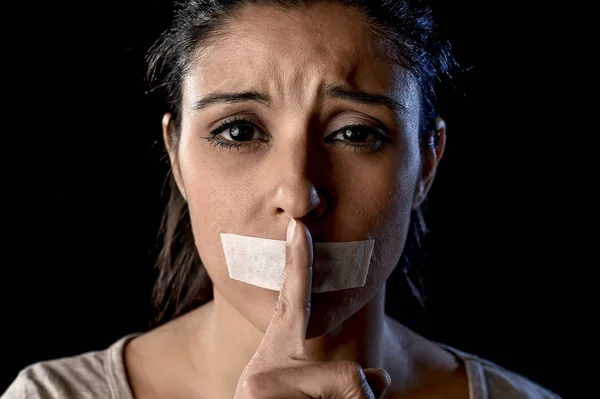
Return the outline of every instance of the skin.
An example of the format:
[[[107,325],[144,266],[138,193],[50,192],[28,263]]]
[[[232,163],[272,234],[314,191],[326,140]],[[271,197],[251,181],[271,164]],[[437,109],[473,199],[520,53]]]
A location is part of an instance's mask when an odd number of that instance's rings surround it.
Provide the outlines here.
[[[199,50],[183,83],[181,136],[177,147],[170,144],[170,113],[163,118],[164,135],[176,182],[189,207],[196,246],[214,285],[214,300],[131,341],[125,348],[126,365],[135,397],[233,398],[240,378],[260,346],[273,319],[279,293],[229,279],[219,233],[223,232],[283,240],[291,217],[305,226],[313,242],[375,240],[372,261],[365,287],[312,295],[310,317],[304,331],[306,359],[317,362],[356,361],[362,368],[385,368],[392,379],[388,397],[468,397],[464,369],[454,356],[384,315],[385,283],[401,255],[408,230],[411,210],[423,201],[432,182],[445,145],[445,125],[441,119],[436,120],[441,145],[423,154],[419,145],[419,91],[413,77],[378,50],[378,44],[361,15],[342,6],[326,3],[291,11],[252,7],[241,9],[227,25],[227,35],[215,46]],[[256,126],[244,139],[250,146],[228,149],[215,146],[209,133],[230,117],[243,118]],[[385,129],[390,138],[379,150],[362,152],[344,144],[366,145],[380,140],[377,134],[369,134],[356,144],[344,137],[340,129],[355,122]],[[400,109],[362,103],[321,94],[333,85],[385,96],[400,104]],[[196,111],[194,104],[211,93],[257,91],[270,98],[268,104],[257,101],[214,103]],[[230,128],[216,136],[223,142],[235,142]],[[327,142],[327,137],[342,141],[333,146]],[[286,348],[270,347],[273,353]]]

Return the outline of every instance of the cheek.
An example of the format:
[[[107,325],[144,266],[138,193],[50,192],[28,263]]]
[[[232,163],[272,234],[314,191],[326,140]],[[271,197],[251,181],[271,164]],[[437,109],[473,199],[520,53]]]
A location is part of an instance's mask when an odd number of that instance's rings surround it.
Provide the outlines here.
[[[207,142],[194,134],[189,127],[189,131],[183,130],[178,154],[181,173],[192,220],[199,237],[206,238],[213,235],[212,240],[218,239],[220,244],[219,232],[241,233],[237,230],[256,205],[259,191],[255,184],[257,180],[254,172],[247,167],[250,162],[242,156],[236,156],[236,150],[225,150],[214,148]]]
[[[393,251],[397,250],[397,244],[402,244],[399,233],[408,227],[419,166],[418,152],[412,151],[412,146],[401,144],[401,148],[411,148],[410,152],[395,148],[376,156],[356,159],[352,162],[338,163],[341,166],[332,168],[332,175],[330,184],[336,196],[336,229],[354,232],[349,237],[364,239],[369,238],[384,242],[386,249],[392,240],[396,243],[388,248]]]
[[[247,220],[253,220],[252,216],[257,214],[261,203],[264,209],[264,203],[259,196],[263,189],[258,185],[261,180],[256,170],[241,169],[242,163],[226,151],[215,149],[203,143],[196,143],[192,139],[185,140],[182,135],[179,154],[181,174],[185,189],[196,247],[215,288],[221,292],[228,301],[258,329],[265,331],[276,303],[278,292],[260,288],[234,280],[229,277],[219,232],[226,232],[250,235],[264,236],[273,233],[251,229]]]
[[[182,140],[179,153],[181,174],[186,194],[194,235],[199,252],[210,274],[217,276],[223,274],[227,275],[227,271],[223,267],[214,268],[210,265],[224,265],[224,258],[219,233],[226,232],[244,234],[239,228],[243,225],[247,215],[252,212],[250,208],[257,202],[256,196],[258,191],[254,186],[253,181],[247,173],[234,169],[226,161],[231,158],[223,155],[220,160],[214,153],[220,154],[221,150],[215,150],[202,143]]]
[[[410,154],[397,155],[389,158],[370,171],[365,165],[361,184],[348,192],[348,202],[353,204],[354,217],[348,216],[356,225],[361,224],[369,228],[369,237],[375,240],[372,262],[367,284],[373,287],[380,285],[386,280],[399,260],[404,244],[410,221],[414,191],[418,174],[418,159],[414,159]]]

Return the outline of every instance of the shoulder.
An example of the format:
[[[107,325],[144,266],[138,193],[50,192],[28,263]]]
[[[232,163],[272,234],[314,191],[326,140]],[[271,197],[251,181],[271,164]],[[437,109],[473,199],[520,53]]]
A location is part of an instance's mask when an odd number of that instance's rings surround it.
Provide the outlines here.
[[[1,397],[1,399],[19,399],[23,398],[42,399],[48,399],[63,398],[67,399],[108,398],[127,398],[128,387],[126,375],[122,359],[122,350],[125,342],[135,335],[131,334],[120,339],[105,350],[88,352],[79,355],[34,363],[21,370],[15,379]]]
[[[438,344],[443,348],[453,353],[461,359],[464,363],[468,378],[471,397],[475,399],[483,398],[526,399],[561,399],[558,395],[527,378],[521,375],[506,369],[488,360],[479,357],[473,354],[462,351],[444,344]]]
[[[76,356],[40,362],[30,365],[20,371],[17,377],[3,395],[1,399],[9,399],[34,398],[38,399],[109,397],[104,368],[106,355],[102,352],[93,352]]]

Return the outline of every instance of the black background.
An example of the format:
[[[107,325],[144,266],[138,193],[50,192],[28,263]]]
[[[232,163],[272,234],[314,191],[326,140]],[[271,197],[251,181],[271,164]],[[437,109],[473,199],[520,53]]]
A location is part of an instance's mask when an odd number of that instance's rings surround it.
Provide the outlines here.
[[[15,377],[19,369],[33,362],[105,348],[124,334],[144,330],[150,314],[149,292],[154,276],[150,254],[163,205],[161,194],[167,170],[160,141],[161,108],[144,96],[144,53],[168,22],[171,8],[169,1],[86,2],[34,5],[28,10],[6,10],[4,18],[16,26],[10,28],[4,48],[4,91],[5,215],[2,265],[3,349],[0,391]],[[574,163],[559,140],[563,127],[548,105],[558,99],[557,90],[563,83],[555,76],[551,83],[543,76],[549,62],[548,44],[553,27],[545,22],[543,10],[526,10],[508,2],[438,1],[435,8],[453,44],[456,58],[467,72],[456,80],[464,94],[450,98],[447,150],[430,196],[429,226],[432,230],[429,287],[433,325],[432,338],[479,355],[526,376],[566,397],[572,392],[566,376],[569,366],[566,334],[572,322],[572,289],[563,278],[571,266],[576,246],[569,233],[570,206],[569,165]]]

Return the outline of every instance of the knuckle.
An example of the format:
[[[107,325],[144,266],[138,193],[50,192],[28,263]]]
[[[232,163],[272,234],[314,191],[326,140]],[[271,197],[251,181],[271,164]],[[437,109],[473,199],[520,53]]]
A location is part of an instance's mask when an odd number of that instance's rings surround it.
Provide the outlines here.
[[[274,316],[285,321],[290,318],[291,313],[290,310],[290,302],[286,295],[280,292],[279,298],[275,307]]]
[[[337,363],[337,372],[341,379],[341,386],[344,387],[346,397],[361,398],[369,398],[368,394],[369,390],[361,367],[356,361],[342,361]]]
[[[343,379],[346,383],[357,384],[361,383],[362,378],[360,370],[360,366],[357,362],[351,361],[342,361],[337,363],[338,373]]]

